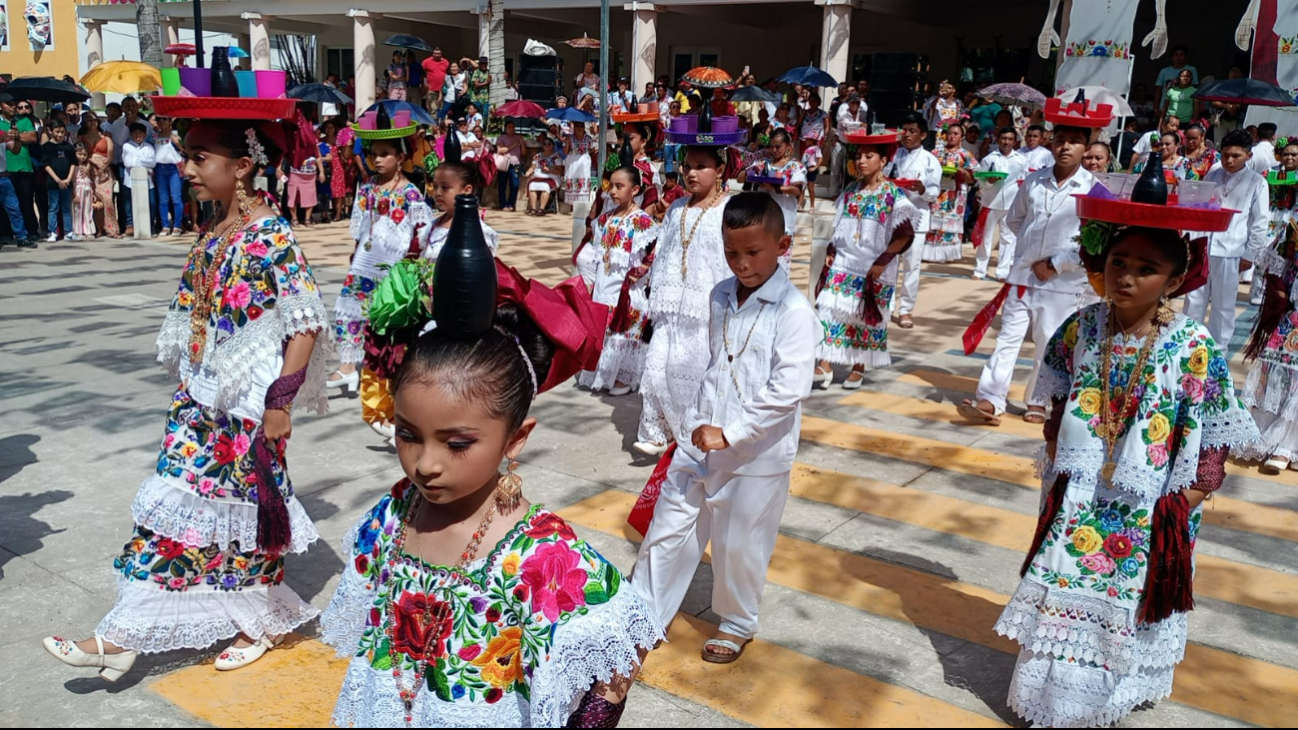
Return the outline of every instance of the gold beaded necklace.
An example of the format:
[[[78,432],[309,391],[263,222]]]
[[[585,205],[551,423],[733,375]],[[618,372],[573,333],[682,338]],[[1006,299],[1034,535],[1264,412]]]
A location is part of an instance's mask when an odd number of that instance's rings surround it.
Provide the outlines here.
[[[248,211],[241,211],[240,217],[225,227],[219,236],[219,243],[210,262],[205,263],[205,253],[212,240],[218,237],[216,228],[204,234],[191,250],[188,267],[192,273],[193,300],[190,317],[190,327],[189,360],[196,364],[203,363],[207,338],[208,319],[215,303],[213,298],[221,271],[236,238],[235,233],[247,227],[251,217]]]
[[[682,255],[681,268],[681,277],[683,281],[686,277],[688,272],[688,251],[700,224],[708,212],[720,198],[720,187],[703,205],[697,208],[700,212],[687,235],[686,230],[686,221],[690,206],[688,205],[682,210],[681,217]]]
[[[743,396],[735,371],[734,360],[739,357],[747,350],[755,329],[768,302],[762,302],[743,344],[738,352],[732,354],[730,350],[731,344],[728,335],[728,325],[730,317],[730,308],[727,306],[723,321],[723,344],[727,355],[728,369],[737,394],[742,400]]]
[[[1106,443],[1106,458],[1100,473],[1106,481],[1111,480],[1116,470],[1117,465],[1113,457],[1116,441],[1130,418],[1134,417],[1139,406],[1131,396],[1143,374],[1146,363],[1160,332],[1160,327],[1154,320],[1149,323],[1150,329],[1144,340],[1125,388],[1118,388],[1114,394],[1110,381],[1116,330],[1120,328],[1116,320],[1116,316],[1110,308],[1106,322],[1106,335],[1103,346],[1101,373],[1102,404],[1100,414],[1100,423],[1094,430]],[[1114,412],[1113,404],[1115,396],[1122,403],[1118,411]],[[1120,372],[1125,359],[1125,353],[1119,366]]]

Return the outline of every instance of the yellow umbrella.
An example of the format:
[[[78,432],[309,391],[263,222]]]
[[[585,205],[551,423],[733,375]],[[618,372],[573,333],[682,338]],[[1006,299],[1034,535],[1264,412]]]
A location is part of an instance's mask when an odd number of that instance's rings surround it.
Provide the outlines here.
[[[91,92],[131,94],[141,92],[154,91],[162,87],[160,70],[148,64],[130,61],[109,61],[90,69],[80,80],[81,85]]]

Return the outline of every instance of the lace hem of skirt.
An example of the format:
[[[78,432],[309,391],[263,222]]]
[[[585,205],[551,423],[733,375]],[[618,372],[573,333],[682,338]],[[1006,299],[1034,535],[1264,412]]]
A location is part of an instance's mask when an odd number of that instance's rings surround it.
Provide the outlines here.
[[[202,649],[242,633],[253,639],[287,633],[316,617],[320,611],[304,601],[290,588],[281,584],[239,591],[170,592],[151,586],[143,586],[119,577],[117,602],[100,623],[95,633],[114,645],[148,654],[183,649]]]
[[[619,334],[609,333],[606,337],[604,346],[596,371],[579,373],[578,384],[595,390],[610,389],[620,382],[634,389],[639,388],[645,363],[645,352],[641,341]]]
[[[1112,672],[1100,667],[1064,663],[1023,650],[1016,665],[1007,700],[1010,709],[1035,726],[1055,728],[1087,728],[1112,726],[1141,704],[1160,701],[1171,695],[1174,672],[1173,666],[1114,677]]]
[[[224,550],[237,541],[242,550],[253,550],[257,543],[257,503],[236,501],[219,501],[206,498],[155,474],[144,480],[131,506],[135,524],[154,533],[177,540],[190,547],[203,547],[214,544]],[[311,519],[295,496],[289,496],[286,501],[292,533],[292,540],[287,552],[302,553],[320,537]]]
[[[1188,630],[1186,613],[1177,613],[1163,621],[1150,625],[1137,623],[1132,609],[1112,604],[1103,599],[1050,588],[1026,577],[1020,584],[995,625],[996,633],[1018,642],[1027,651],[1057,659],[1084,662],[1107,667],[1117,674],[1127,674],[1147,668],[1172,667],[1183,659]]]

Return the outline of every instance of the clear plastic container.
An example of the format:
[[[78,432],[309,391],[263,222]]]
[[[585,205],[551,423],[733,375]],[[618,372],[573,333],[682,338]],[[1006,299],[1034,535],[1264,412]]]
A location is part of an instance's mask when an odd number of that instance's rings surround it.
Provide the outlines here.
[[[1177,187],[1178,204],[1182,206],[1205,209],[1221,209],[1220,187],[1217,183],[1198,181],[1180,180]]]

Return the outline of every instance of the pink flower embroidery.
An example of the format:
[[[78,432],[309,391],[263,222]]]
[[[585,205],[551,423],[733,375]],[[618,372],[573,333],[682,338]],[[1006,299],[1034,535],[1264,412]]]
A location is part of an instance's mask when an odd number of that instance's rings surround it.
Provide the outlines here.
[[[1150,445],[1147,450],[1148,457],[1155,467],[1161,467],[1167,464],[1169,456],[1165,442],[1164,443]]]
[[[1110,575],[1116,568],[1116,563],[1107,555],[1101,552],[1097,552],[1081,558],[1081,565],[1100,575]]]
[[[201,496],[210,496],[216,487],[216,483],[211,479],[202,479],[198,485],[198,490]]]
[[[1203,398],[1203,381],[1197,378],[1192,374],[1187,373],[1182,378],[1181,387],[1192,404],[1196,404],[1201,402]]]
[[[241,281],[228,291],[225,298],[228,305],[236,309],[243,309],[251,302],[251,291],[247,282]]]
[[[240,434],[234,437],[233,443],[235,452],[238,456],[242,456],[247,453],[251,446],[251,440],[249,436],[245,434]]]
[[[245,250],[249,255],[257,257],[263,257],[267,255],[268,249],[266,245],[262,241],[258,240],[248,244],[245,248]]]
[[[561,614],[585,605],[584,587],[587,581],[587,573],[581,566],[581,556],[564,542],[544,544],[523,562],[521,573],[522,583],[531,589],[533,610],[544,615],[551,622],[557,621]]]

